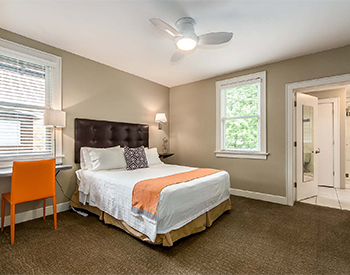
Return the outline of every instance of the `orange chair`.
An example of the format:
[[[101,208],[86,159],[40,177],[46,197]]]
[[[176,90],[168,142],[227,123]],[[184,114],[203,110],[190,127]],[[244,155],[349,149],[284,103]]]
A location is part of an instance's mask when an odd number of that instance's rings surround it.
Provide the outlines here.
[[[5,199],[10,203],[11,207],[11,244],[14,244],[15,230],[15,205],[21,203],[42,199],[43,199],[43,218],[45,221],[45,216],[46,198],[53,198],[54,227],[56,231],[57,227],[57,215],[56,202],[55,179],[55,159],[50,159],[48,160],[20,162],[13,162],[13,168],[11,184],[11,193],[6,193],[2,194],[1,224],[1,232],[4,228],[5,208]]]

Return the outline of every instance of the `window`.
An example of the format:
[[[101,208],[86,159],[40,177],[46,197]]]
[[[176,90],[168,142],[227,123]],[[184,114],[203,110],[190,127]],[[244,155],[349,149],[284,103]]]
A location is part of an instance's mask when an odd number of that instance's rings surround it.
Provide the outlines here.
[[[54,108],[61,104],[60,99],[60,58],[0,39],[0,167],[10,166],[13,160],[38,159],[49,158],[53,156],[53,129],[43,126],[43,113],[46,108]]]
[[[216,82],[217,104],[217,117],[216,121],[217,125],[216,148],[215,152],[217,157],[247,158],[266,159],[268,154],[266,152],[266,72],[262,72],[253,74]]]

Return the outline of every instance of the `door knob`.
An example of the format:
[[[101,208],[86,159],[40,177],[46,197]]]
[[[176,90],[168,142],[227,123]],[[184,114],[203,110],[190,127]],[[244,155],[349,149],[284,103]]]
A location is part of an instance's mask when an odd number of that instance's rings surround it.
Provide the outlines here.
[[[312,153],[319,154],[321,152],[320,148],[316,148],[318,149],[316,151],[312,151]]]

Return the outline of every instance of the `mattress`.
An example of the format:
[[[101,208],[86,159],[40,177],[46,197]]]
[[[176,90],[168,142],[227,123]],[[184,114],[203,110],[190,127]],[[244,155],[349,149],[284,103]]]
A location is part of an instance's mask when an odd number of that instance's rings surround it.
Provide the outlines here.
[[[141,216],[133,214],[131,210],[133,186],[139,181],[154,178],[166,176],[178,173],[190,171],[197,168],[175,165],[159,164],[148,168],[131,171],[120,169],[102,171],[78,170],[77,174],[79,181],[79,201],[84,204],[89,203],[89,205],[95,207],[117,219],[123,221],[136,230],[145,235],[153,242],[155,241],[157,234],[165,234],[173,230],[179,229],[193,220],[217,206],[226,200],[230,198],[230,185],[229,174],[223,171],[187,182],[173,185],[164,188],[161,192],[158,205],[157,217],[157,221],[150,221]]]

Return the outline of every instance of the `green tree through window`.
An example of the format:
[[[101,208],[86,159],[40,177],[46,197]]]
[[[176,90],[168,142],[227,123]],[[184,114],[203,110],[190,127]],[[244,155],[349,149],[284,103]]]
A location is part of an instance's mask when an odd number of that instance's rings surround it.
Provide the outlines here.
[[[222,116],[224,131],[224,147],[228,150],[232,149],[239,150],[249,150],[260,151],[259,142],[260,112],[259,108],[260,94],[260,81],[258,80],[254,83],[246,84],[221,90],[223,103],[225,104],[222,109],[223,112]]]

